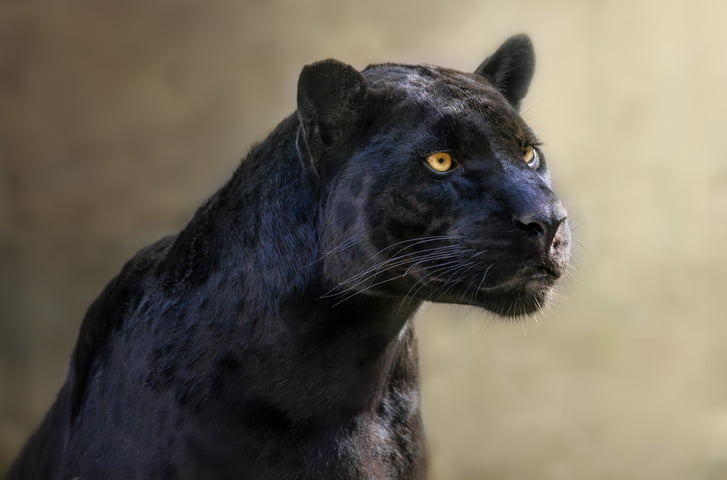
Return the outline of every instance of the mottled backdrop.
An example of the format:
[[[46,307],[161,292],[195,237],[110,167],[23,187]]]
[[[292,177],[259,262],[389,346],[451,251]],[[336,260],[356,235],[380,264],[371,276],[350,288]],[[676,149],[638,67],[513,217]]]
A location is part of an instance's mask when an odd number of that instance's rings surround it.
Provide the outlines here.
[[[523,114],[543,139],[556,183],[571,212],[578,241],[574,272],[552,309],[525,323],[502,322],[472,308],[427,305],[419,317],[424,387],[423,403],[436,479],[712,479],[727,479],[727,255],[727,134],[725,130],[727,67],[726,5],[718,1],[495,0],[401,1],[272,0],[226,1],[0,0],[0,470],[4,469],[46,410],[65,376],[69,356],[85,308],[136,249],[182,227],[198,205],[228,177],[248,148],[293,109],[297,74],[304,64],[331,56],[360,67],[380,61],[424,62],[471,70],[508,35],[527,31],[534,41],[539,65]]]

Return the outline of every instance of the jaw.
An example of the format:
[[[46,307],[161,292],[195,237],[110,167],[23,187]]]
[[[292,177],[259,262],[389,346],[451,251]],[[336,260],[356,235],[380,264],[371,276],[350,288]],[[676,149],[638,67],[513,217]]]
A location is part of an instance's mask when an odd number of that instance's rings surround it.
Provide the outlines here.
[[[447,295],[439,295],[435,292],[426,299],[433,302],[444,303],[464,304],[482,308],[503,317],[518,317],[525,316],[535,313],[548,304],[553,295],[555,288],[557,277],[539,272],[526,275],[518,275],[495,286],[485,286],[473,289],[471,285],[462,284],[448,290]]]
[[[505,292],[485,294],[478,306],[497,314],[506,317],[517,317],[529,315],[535,313],[543,308],[548,302],[552,295],[553,286],[538,288],[535,292],[529,288],[520,288]]]

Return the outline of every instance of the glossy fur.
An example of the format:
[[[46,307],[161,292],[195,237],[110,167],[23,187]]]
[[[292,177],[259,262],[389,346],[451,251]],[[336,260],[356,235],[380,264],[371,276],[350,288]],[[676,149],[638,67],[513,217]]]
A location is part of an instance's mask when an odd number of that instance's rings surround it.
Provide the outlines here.
[[[9,479],[420,479],[426,476],[425,451],[419,407],[419,383],[413,314],[423,300],[475,305],[503,315],[525,315],[540,308],[568,261],[569,233],[564,210],[553,193],[544,161],[534,170],[523,161],[523,148],[538,142],[516,111],[533,73],[532,47],[526,36],[512,37],[472,75],[433,66],[374,65],[361,72],[331,60],[304,67],[299,82],[297,112],[282,122],[263,143],[253,148],[231,179],[198,211],[186,229],[139,252],[90,307],[82,326],[68,378],[42,425],[30,440],[10,473]],[[457,167],[446,173],[433,172],[423,159],[441,150],[451,153]]]

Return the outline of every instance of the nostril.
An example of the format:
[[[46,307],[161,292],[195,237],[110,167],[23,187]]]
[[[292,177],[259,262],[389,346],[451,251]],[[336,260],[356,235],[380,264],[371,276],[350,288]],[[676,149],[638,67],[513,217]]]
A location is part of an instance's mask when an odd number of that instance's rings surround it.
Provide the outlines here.
[[[525,217],[523,218],[513,217],[513,223],[520,229],[525,231],[534,236],[539,237],[543,235],[547,232],[547,226],[544,222],[532,217]]]

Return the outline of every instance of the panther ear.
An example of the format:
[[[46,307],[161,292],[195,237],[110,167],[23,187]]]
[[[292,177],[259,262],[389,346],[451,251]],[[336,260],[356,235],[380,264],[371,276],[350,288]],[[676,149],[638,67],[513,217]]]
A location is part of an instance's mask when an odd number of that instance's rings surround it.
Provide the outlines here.
[[[527,35],[521,34],[508,38],[497,50],[493,55],[489,57],[476,69],[475,73],[486,78],[500,91],[515,109],[519,108],[520,102],[527,92],[534,72],[535,60],[532,42]]]
[[[363,75],[350,66],[335,60],[324,60],[304,67],[298,79],[297,104],[298,114],[302,127],[307,150],[313,161],[317,163],[325,153],[342,145],[361,113],[367,89]]]

